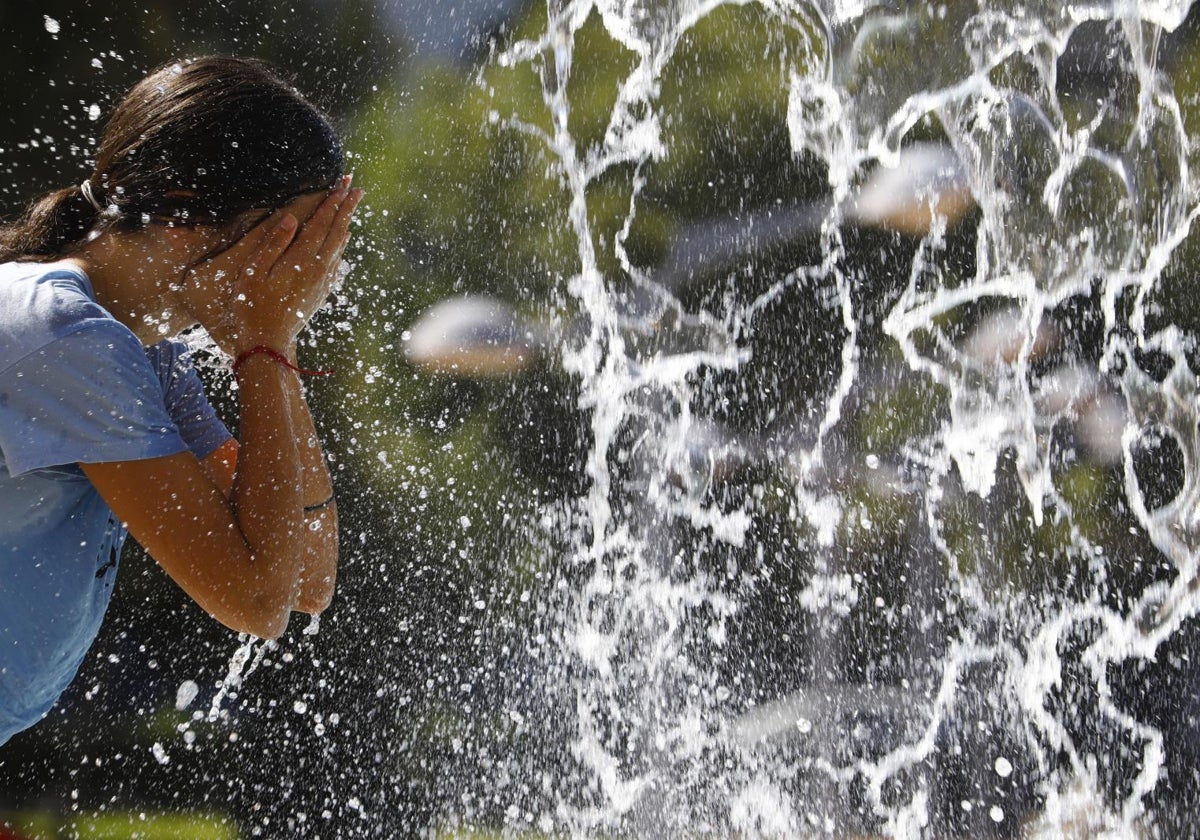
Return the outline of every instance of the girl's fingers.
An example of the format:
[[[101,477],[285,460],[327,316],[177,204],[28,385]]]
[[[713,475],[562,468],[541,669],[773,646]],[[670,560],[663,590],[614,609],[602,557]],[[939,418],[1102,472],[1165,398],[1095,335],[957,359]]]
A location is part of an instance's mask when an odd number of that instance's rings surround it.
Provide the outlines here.
[[[326,272],[331,272],[341,260],[345,249],[349,242],[351,236],[351,232],[348,226],[342,229],[336,241],[329,243],[329,250],[325,257]]]
[[[348,177],[328,194],[302,225],[291,213],[282,214],[281,225],[271,226],[270,219],[264,226],[258,246],[252,249],[244,273],[258,276],[248,280],[265,293],[269,287],[279,301],[289,301],[285,307],[290,312],[315,310],[331,290],[336,281],[336,265],[349,240],[352,215],[363,194],[362,190],[350,190]]]
[[[333,189],[317,209],[307,224],[314,230],[314,237],[322,243],[330,227],[334,222],[340,207],[346,200],[350,193],[348,178],[343,178],[339,185]]]
[[[292,214],[284,212],[281,217],[276,219],[274,215],[260,227],[265,228],[261,239],[251,252],[243,267],[243,272],[247,274],[256,274],[270,270],[293,242],[298,228],[297,220]]]
[[[350,191],[339,205],[330,225],[327,235],[318,255],[324,265],[330,266],[338,260],[348,241],[350,224],[356,209],[364,194],[363,190],[355,189]]]
[[[329,227],[336,215],[337,209],[348,192],[344,185],[337,187],[325,198],[312,215],[303,225],[299,234],[296,238],[288,255],[289,261],[299,265],[310,265],[317,256],[328,234]]]
[[[236,241],[229,249],[230,254],[253,254],[266,242],[269,236],[286,214],[284,210],[276,210],[269,215]]]
[[[328,196],[315,213],[313,219],[314,238],[316,246],[315,253],[319,254],[324,252],[326,242],[329,238],[331,232],[335,230],[347,204],[351,203],[353,196],[362,191],[350,189],[350,176],[345,176],[339,184]]]

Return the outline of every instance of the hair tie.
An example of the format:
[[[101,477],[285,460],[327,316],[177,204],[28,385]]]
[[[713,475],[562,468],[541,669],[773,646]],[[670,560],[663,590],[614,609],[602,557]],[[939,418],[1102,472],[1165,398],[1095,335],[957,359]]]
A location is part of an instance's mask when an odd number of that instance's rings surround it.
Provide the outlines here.
[[[81,182],[80,189],[84,197],[93,208],[99,213],[105,212],[106,208],[98,201],[93,192],[93,188],[90,179]]]

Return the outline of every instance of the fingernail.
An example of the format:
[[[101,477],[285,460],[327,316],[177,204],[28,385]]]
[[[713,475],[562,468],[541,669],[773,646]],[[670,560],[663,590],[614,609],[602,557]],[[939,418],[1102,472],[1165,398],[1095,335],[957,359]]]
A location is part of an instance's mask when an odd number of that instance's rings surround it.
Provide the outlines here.
[[[296,219],[291,213],[285,213],[276,226],[274,231],[283,232],[292,229],[296,223]]]

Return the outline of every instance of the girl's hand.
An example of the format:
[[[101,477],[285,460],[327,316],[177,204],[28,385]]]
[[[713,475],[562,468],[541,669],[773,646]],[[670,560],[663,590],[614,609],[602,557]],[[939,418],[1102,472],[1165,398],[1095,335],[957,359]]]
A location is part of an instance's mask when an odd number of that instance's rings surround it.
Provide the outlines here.
[[[348,178],[326,196],[297,231],[289,231],[288,214],[267,233],[268,243],[239,275],[232,288],[231,311],[236,333],[235,348],[239,352],[261,344],[283,350],[291,347],[296,337],[326,300],[336,280],[336,270],[349,238],[349,227],[353,212],[362,196],[362,190],[350,190]],[[276,257],[278,245],[285,241],[287,247]],[[304,198],[297,202],[303,207]]]
[[[185,286],[189,292],[189,308],[223,350],[234,356],[254,346],[266,345],[288,353],[295,339],[326,300],[336,280],[336,270],[349,238],[349,226],[353,213],[363,194],[361,189],[350,190],[348,177],[326,195],[302,196],[261,223],[227,249],[189,271]]]

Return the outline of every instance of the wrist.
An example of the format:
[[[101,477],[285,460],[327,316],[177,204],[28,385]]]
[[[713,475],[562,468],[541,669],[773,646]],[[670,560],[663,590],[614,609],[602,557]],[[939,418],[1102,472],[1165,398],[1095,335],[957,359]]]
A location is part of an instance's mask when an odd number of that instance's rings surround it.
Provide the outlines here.
[[[250,352],[259,347],[267,347],[289,358],[294,360],[296,353],[296,339],[282,336],[258,333],[256,334],[236,334],[231,342],[230,355],[236,359]]]
[[[332,374],[332,370],[305,369],[296,365],[295,345],[291,344],[285,352],[270,344],[256,344],[241,351],[234,358],[232,365],[232,371],[236,377],[239,372],[251,359],[260,358],[269,361],[300,374],[311,375],[325,375]]]

